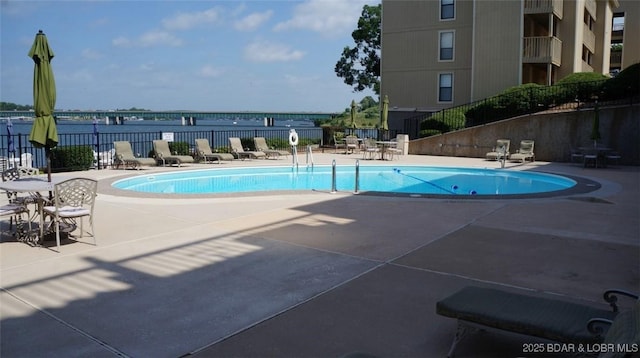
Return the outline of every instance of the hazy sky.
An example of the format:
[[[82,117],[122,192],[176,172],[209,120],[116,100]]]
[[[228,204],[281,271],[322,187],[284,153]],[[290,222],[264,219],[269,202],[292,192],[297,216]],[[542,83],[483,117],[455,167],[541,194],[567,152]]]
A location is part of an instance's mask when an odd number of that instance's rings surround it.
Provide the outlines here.
[[[372,91],[354,93],[352,88],[335,75],[334,66],[345,46],[354,47],[351,32],[355,29],[364,4],[374,5],[380,1],[357,0],[253,1],[55,1],[0,0],[0,76],[0,101],[32,106],[33,62],[27,55],[38,30],[43,29],[55,54],[52,64],[57,86],[56,109],[110,109],[135,107],[156,110],[265,111],[306,111],[341,112],[350,105],[352,98],[358,102],[367,95],[377,98]]]

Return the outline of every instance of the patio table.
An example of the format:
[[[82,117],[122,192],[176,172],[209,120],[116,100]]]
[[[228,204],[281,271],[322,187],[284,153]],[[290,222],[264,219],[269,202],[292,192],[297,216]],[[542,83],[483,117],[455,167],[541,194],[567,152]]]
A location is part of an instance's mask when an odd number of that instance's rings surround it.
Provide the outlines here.
[[[586,167],[588,157],[586,156],[591,155],[591,159],[594,159],[594,164],[597,169],[598,167],[599,163],[601,167],[605,168],[607,164],[606,161],[606,154],[614,149],[600,146],[584,146],[578,148],[584,155],[584,164]],[[595,156],[595,158],[592,157]]]
[[[378,141],[376,142],[381,148],[381,160],[385,160],[385,154],[388,150],[389,148],[394,147],[398,144],[397,143],[396,141]]]
[[[31,193],[36,198],[37,212],[39,219],[39,232],[37,236],[38,241],[42,239],[44,235],[44,219],[42,210],[45,205],[50,199],[45,197],[40,193],[45,192],[53,192],[55,183],[59,180],[53,180],[50,182],[44,177],[29,177],[10,181],[0,182],[0,189],[10,192],[27,193]],[[22,228],[17,228],[18,239],[23,240],[28,239],[32,233],[24,233]]]

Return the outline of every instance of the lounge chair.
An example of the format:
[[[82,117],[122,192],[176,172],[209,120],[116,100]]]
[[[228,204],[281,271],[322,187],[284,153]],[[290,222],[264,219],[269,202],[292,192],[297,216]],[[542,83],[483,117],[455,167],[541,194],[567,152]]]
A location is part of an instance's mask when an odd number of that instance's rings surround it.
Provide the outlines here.
[[[604,293],[604,298],[613,309],[607,310],[579,303],[573,303],[551,295],[533,296],[494,289],[469,286],[436,303],[436,314],[458,319],[458,328],[447,356],[452,357],[456,346],[470,328],[492,328],[547,339],[558,342],[572,344],[598,344],[608,339],[618,340],[619,338],[609,336],[605,339],[601,323],[605,321],[611,322],[628,320],[628,314],[637,315],[640,304],[637,295],[625,291],[611,290]],[[616,304],[618,295],[625,295],[636,299],[635,313],[631,312],[620,313]],[[640,327],[636,327],[635,339],[638,339]],[[611,335],[620,334],[614,331]]]
[[[115,152],[114,156],[113,165],[118,169],[121,165],[123,169],[129,168],[136,169],[140,169],[141,166],[156,166],[156,159],[150,158],[136,157],[133,152],[130,142],[126,141],[114,141],[114,148]]]
[[[535,161],[534,146],[534,140],[521,140],[519,149],[513,154],[511,154],[509,159],[512,161],[519,161],[523,163],[529,159],[533,162]]]
[[[229,137],[229,142],[233,153],[234,153],[239,157],[237,158],[243,160],[249,158],[249,159],[253,158],[257,159],[258,158],[266,158],[266,154],[261,151],[245,151],[242,145],[240,138],[236,137]]]
[[[213,153],[208,140],[209,139],[195,139],[196,147],[197,154],[199,159],[204,160],[205,163],[216,161],[219,165],[223,160],[227,161],[231,161],[235,158],[232,154],[228,153]]]
[[[501,160],[503,155],[505,156],[505,159],[509,159],[510,153],[510,139],[499,139],[496,141],[496,145],[491,152],[486,153],[486,160]]]
[[[165,140],[153,140],[153,146],[157,161],[158,160],[162,160],[163,166],[169,163],[169,165],[176,164],[180,167],[184,163],[194,163],[194,158],[189,155],[176,155],[172,154],[167,141]]]
[[[264,152],[267,158],[275,158],[277,159],[282,156],[287,156],[291,154],[288,151],[272,149],[268,147],[265,137],[254,137],[254,141],[255,149],[258,151]]]

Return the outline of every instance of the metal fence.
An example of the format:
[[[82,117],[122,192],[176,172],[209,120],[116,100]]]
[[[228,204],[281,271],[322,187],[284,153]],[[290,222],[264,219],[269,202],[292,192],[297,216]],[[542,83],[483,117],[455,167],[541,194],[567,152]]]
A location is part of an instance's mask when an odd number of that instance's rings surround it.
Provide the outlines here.
[[[58,148],[74,146],[87,146],[92,148],[96,157],[95,168],[101,168],[104,164],[104,157],[113,155],[113,141],[129,141],[136,156],[143,157],[149,157],[153,149],[153,140],[163,139],[167,132],[159,131],[131,131],[129,132],[107,133],[100,133],[96,135],[92,132],[67,134],[59,133]],[[289,145],[289,128],[279,129],[247,129],[225,130],[180,130],[172,131],[172,142],[185,142],[190,146],[191,154],[195,153],[195,139],[206,138],[214,151],[223,152],[230,152],[228,137],[240,137],[244,146],[253,149],[253,137],[263,137],[276,149],[287,150]],[[35,147],[28,140],[29,134],[15,134],[11,136],[13,143],[14,151],[9,152],[8,134],[0,134],[0,170],[15,166],[32,166],[38,168],[46,168],[46,155],[44,149]],[[325,142],[325,128],[317,127],[301,128],[296,130],[301,145],[311,144],[324,145],[333,145],[333,143]],[[376,129],[357,129],[351,131],[360,137],[380,138],[381,132]]]
[[[598,102],[608,105],[630,105],[639,101],[637,91],[625,91],[625,89],[607,87],[608,80],[561,84],[550,86],[544,86],[532,84],[521,86],[500,95],[458,106],[448,108],[437,112],[418,115],[404,120],[405,129],[412,139],[434,135],[485,124],[522,115],[551,110],[577,110],[592,107]]]

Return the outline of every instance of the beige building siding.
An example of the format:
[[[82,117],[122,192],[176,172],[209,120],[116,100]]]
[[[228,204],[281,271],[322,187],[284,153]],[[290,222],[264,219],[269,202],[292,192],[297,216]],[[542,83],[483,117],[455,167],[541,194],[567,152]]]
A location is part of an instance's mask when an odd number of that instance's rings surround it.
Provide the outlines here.
[[[521,77],[522,43],[522,3],[518,1],[474,1],[475,20],[473,33],[475,37],[474,41],[472,95],[471,101],[487,98],[507,88],[519,85]]]
[[[453,97],[455,102],[467,103],[471,100],[471,65],[473,2],[456,2],[456,19],[447,21],[439,21],[439,1],[393,1],[392,5],[385,1],[383,5],[383,30],[381,42],[383,49],[381,65],[385,75],[381,81],[381,95],[389,94],[390,107],[406,107],[421,111],[436,111],[451,106],[451,103],[438,103],[438,79],[440,73],[453,73],[454,87]],[[439,61],[439,37],[441,31],[454,31],[454,61]]]
[[[619,0],[619,8],[613,11],[616,12],[624,12],[625,16],[625,20],[623,38],[623,42],[624,46],[622,56],[622,67],[623,69],[637,63],[640,63],[640,1],[636,0]]]
[[[640,0],[455,0],[455,19],[440,20],[440,0],[382,0],[381,95],[389,95],[391,116],[398,119],[413,116],[417,110],[432,112],[492,96],[510,87],[530,82],[551,84],[575,72],[609,72],[612,17],[614,13],[626,12],[622,60],[622,69],[640,61]],[[441,31],[452,31],[454,35],[453,61],[439,61],[439,40]],[[440,73],[453,73],[453,102],[438,103],[439,79]]]

